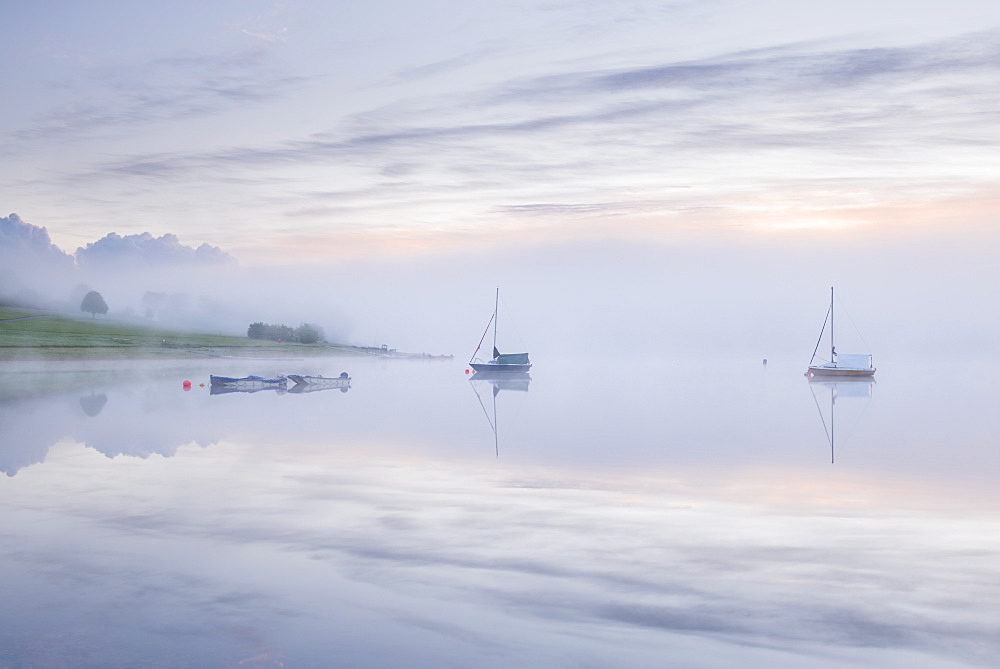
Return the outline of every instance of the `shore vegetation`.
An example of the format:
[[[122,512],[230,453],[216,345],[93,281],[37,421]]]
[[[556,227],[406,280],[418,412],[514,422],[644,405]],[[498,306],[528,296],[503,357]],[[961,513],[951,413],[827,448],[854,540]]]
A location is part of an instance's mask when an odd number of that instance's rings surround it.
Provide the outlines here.
[[[0,306],[0,360],[61,359],[106,359],[232,356],[295,357],[310,355],[329,355],[354,352],[353,347],[327,343],[278,342],[217,334],[185,332],[108,319],[96,321],[89,317],[80,317],[25,308]]]

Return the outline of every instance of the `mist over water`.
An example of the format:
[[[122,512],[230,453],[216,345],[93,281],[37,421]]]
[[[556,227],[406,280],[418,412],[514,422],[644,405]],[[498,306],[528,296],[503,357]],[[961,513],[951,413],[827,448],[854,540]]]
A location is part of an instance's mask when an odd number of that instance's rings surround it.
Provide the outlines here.
[[[451,360],[373,357],[0,363],[0,530],[5,538],[0,560],[8,585],[0,659],[15,666],[47,666],[69,657],[91,665],[230,666],[663,666],[664,656],[683,666],[989,666],[997,655],[1000,503],[994,488],[1000,464],[991,380],[999,370],[991,354],[997,267],[983,238],[952,236],[947,246],[881,239],[811,242],[792,236],[638,240],[581,238],[500,248],[504,262],[449,251],[313,263],[255,263],[196,268],[82,268],[52,291],[102,288],[111,307],[107,320],[243,335],[250,322],[318,323],[332,342],[456,356]],[[874,384],[810,382],[803,375],[814,347],[826,356],[830,342],[818,341],[833,285],[837,289],[837,351],[872,353],[877,370]],[[211,394],[208,375],[341,374],[352,375],[350,390]],[[495,336],[489,322],[499,286],[496,345],[502,352],[530,352],[531,378],[495,383],[465,373],[480,338],[487,359]]]
[[[880,367],[875,384],[811,383],[803,377],[804,363],[722,356],[640,356],[533,356],[531,379],[511,384],[469,378],[463,361],[346,357],[323,360],[234,360],[139,364],[5,363],[2,378],[2,564],[8,588],[2,659],[15,665],[43,664],[68,656],[107,666],[149,661],[167,666],[244,664],[251,666],[511,664],[662,666],[664,656],[688,666],[729,666],[750,661],[766,666],[988,666],[997,653],[997,543],[1000,503],[995,493],[997,417],[987,408],[992,367],[973,364]],[[336,376],[343,370],[352,375],[350,390],[210,394],[207,375],[306,373]]]
[[[455,356],[452,360],[360,357],[133,362],[0,362],[0,530],[5,538],[0,560],[8,585],[0,659],[14,666],[50,666],[67,657],[91,665],[229,666],[663,666],[664,656],[683,666],[989,666],[997,655],[1000,503],[994,488],[1000,464],[991,380],[997,372],[990,333],[996,330],[991,290],[999,277],[988,244],[954,237],[947,248],[888,240],[818,243],[779,237],[638,241],[581,239],[528,245],[498,262],[451,252],[318,263],[255,264],[119,273],[77,268],[112,306],[107,319],[241,335],[253,321],[320,324],[330,341]],[[823,326],[831,284],[837,288],[837,351],[872,353],[877,370],[874,384],[809,382],[803,375]],[[349,390],[211,394],[208,375],[341,374],[353,376]],[[502,383],[470,377],[465,368],[481,338],[486,359],[495,333],[487,328],[500,287],[496,345],[502,351],[531,353],[531,378]],[[152,314],[142,311],[149,292],[165,295]]]
[[[836,286],[840,308],[838,338],[842,351],[871,352],[878,362],[904,364],[916,357],[945,355],[970,360],[991,357],[992,333],[998,326],[992,291],[1000,276],[994,260],[995,235],[966,224],[944,234],[912,234],[904,240],[874,233],[803,235],[792,232],[753,233],[738,227],[725,239],[706,234],[655,235],[643,240],[632,234],[610,235],[584,230],[574,238],[526,234],[520,246],[509,241],[457,250],[447,245],[409,254],[382,253],[360,258],[264,258],[193,265],[187,260],[87,262],[70,271],[62,254],[56,268],[20,253],[5,258],[7,276],[0,288],[22,287],[47,307],[81,315],[79,304],[85,290],[98,289],[110,307],[107,319],[192,331],[244,335],[252,322],[320,325],[331,342],[361,345],[387,345],[402,351],[451,354],[468,359],[492,313],[495,288],[501,287],[499,344],[502,350],[529,350],[546,359],[564,355],[669,356],[720,356],[799,360],[811,353],[828,303],[829,287]]]

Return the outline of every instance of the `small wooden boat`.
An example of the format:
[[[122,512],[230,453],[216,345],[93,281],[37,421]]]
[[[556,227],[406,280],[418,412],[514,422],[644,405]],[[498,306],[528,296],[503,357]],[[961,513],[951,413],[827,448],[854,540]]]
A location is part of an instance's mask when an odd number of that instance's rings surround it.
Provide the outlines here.
[[[512,374],[510,373],[521,374],[528,372],[531,366],[527,352],[523,353],[515,353],[501,354],[497,348],[497,329],[499,294],[499,288],[497,288],[494,312],[480,342],[469,363],[478,375]],[[493,329],[493,358],[487,362],[475,358],[492,323]]]
[[[275,378],[266,378],[257,376],[237,377],[229,377],[212,375],[210,378],[212,388],[231,388],[239,390],[260,390],[272,388],[285,388],[287,384],[287,379],[283,376]]]
[[[312,389],[339,388],[349,388],[351,379],[347,372],[342,372],[339,377],[325,377],[321,375],[316,376],[291,374],[286,377],[298,387],[304,387]]]
[[[834,290],[831,286],[831,296],[829,309],[806,374],[812,376],[837,377],[870,377],[874,375],[876,370],[872,363],[872,354],[854,354],[838,353],[835,348],[834,339]],[[814,364],[820,344],[823,338],[827,323],[829,323],[830,335],[831,360],[822,364]]]

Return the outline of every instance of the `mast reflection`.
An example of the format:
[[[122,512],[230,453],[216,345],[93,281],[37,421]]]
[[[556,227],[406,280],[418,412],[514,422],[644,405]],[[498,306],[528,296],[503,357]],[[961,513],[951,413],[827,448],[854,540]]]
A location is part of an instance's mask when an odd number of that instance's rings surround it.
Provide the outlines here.
[[[495,453],[497,458],[499,457],[499,434],[497,414],[497,396],[503,391],[528,392],[531,379],[530,374],[526,372],[514,373],[505,372],[501,373],[495,372],[476,372],[470,378],[470,384],[489,423],[494,436]],[[492,404],[492,416],[484,403],[480,389],[486,390],[486,386],[491,386]]]
[[[830,447],[831,463],[835,463],[836,423],[836,410],[837,400],[841,398],[855,398],[870,399],[875,382],[874,378],[867,377],[842,378],[835,380],[822,377],[809,377],[808,383]],[[825,417],[821,407],[819,397],[829,394],[829,418]]]

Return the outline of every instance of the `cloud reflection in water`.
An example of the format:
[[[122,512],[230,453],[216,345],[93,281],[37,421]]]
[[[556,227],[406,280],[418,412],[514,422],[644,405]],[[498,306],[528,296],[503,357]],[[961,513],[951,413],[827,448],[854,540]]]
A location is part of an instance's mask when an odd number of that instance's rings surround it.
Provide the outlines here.
[[[222,396],[180,392],[173,380],[115,390],[97,417],[82,415],[76,391],[59,400],[78,414],[69,431],[98,443],[120,421],[119,450],[142,457],[108,457],[57,437],[43,465],[23,468],[1,490],[3,547],[0,558],[12,603],[3,616],[4,661],[27,666],[67,653],[105,664],[152,661],[168,665],[319,666],[665,666],[987,666],[1000,651],[996,556],[1000,550],[996,499],[940,482],[939,487],[828,464],[808,388],[794,387],[818,445],[815,461],[671,459],[668,448],[644,467],[622,468],[542,455],[531,433],[494,458],[491,432],[465,381],[427,381],[420,394],[407,396],[407,372],[369,368],[349,394]],[[546,403],[552,382],[544,377],[516,400]],[[173,445],[158,451],[134,446],[158,435]],[[465,409],[466,417],[429,410],[434,403]],[[426,420],[408,422],[404,396]],[[219,437],[208,444],[203,434],[215,422]],[[436,417],[444,427],[419,431]],[[623,436],[616,455],[628,458]],[[525,456],[526,440],[539,452]]]

